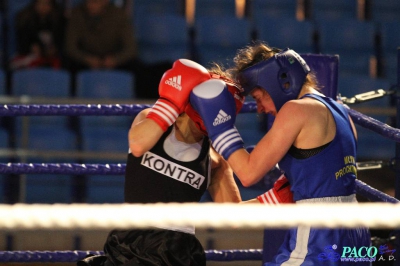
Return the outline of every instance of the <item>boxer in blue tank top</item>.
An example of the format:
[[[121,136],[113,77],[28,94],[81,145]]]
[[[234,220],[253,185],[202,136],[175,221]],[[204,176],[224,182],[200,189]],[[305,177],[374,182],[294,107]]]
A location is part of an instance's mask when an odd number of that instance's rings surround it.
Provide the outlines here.
[[[342,202],[357,203],[355,195],[355,181],[357,176],[356,161],[356,145],[357,133],[345,107],[333,99],[324,96],[318,89],[318,84],[315,76],[301,56],[291,49],[280,50],[259,42],[240,49],[234,59],[235,66],[229,70],[236,78],[244,90],[244,95],[250,94],[257,103],[257,112],[270,114],[275,117],[272,127],[249,154],[243,147],[243,140],[234,125],[235,121],[234,104],[232,98],[222,85],[206,81],[194,88],[190,96],[190,102],[202,118],[213,146],[228,162],[243,185],[248,186],[257,183],[277,162],[290,182],[294,200],[298,204],[305,202],[323,202],[327,204]],[[365,228],[345,229],[317,229],[303,226],[289,231],[278,252],[271,262],[267,262],[264,266],[285,265],[354,265],[357,259],[357,266],[371,265],[372,258],[367,257],[365,253],[371,246],[369,230]],[[222,113],[227,119],[216,124],[216,117]],[[349,250],[364,251],[355,256],[350,254]]]
[[[356,202],[355,194],[356,164],[356,141],[349,120],[347,111],[343,105],[339,104],[330,98],[313,94],[308,94],[302,97],[309,97],[317,100],[326,105],[335,120],[336,132],[334,139],[321,147],[312,150],[313,152],[307,154],[306,150],[300,150],[293,146],[280,162],[280,166],[289,180],[296,203],[309,202]],[[285,240],[273,262],[264,264],[269,266],[276,265],[354,265],[355,261],[345,261],[350,258],[341,258],[343,254],[347,255],[348,247],[358,249],[370,246],[370,234],[366,228],[344,229],[313,229],[309,227],[301,227],[290,230]],[[371,265],[367,257],[365,262],[357,262],[357,265]],[[315,165],[325,167],[309,167]]]

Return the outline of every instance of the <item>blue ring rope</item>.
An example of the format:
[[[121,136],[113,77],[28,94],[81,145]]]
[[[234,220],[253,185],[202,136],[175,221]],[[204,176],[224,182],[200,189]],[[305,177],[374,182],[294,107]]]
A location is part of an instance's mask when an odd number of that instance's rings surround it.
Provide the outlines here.
[[[84,258],[89,254],[96,255],[102,255],[105,253],[102,251],[81,251],[75,250],[77,251],[0,251],[0,262],[12,262],[16,263],[27,262],[39,262],[43,263],[54,262],[75,262]],[[258,261],[262,260],[262,249],[251,249],[247,250],[205,250],[207,261]]]
[[[57,116],[61,115],[70,116],[111,116],[115,115],[136,116],[142,109],[151,107],[153,105],[138,105],[118,104],[114,105],[96,104],[82,104],[80,105],[4,105],[0,106],[0,116]],[[360,113],[352,109],[349,109],[349,115],[353,118],[354,122],[383,136],[392,139],[393,141],[400,142],[400,130]],[[240,112],[241,113],[254,113],[257,109],[255,102],[245,102]]]
[[[55,104],[39,105],[33,104],[31,105],[0,105],[0,116],[59,116],[63,115],[68,116],[96,116],[131,115],[135,115],[143,109],[153,107],[149,104],[76,104]],[[255,102],[245,102],[241,111],[241,113],[248,113],[256,111],[256,107]]]
[[[63,174],[86,175],[124,175],[125,173],[126,164],[85,164],[63,163],[0,163],[0,174]],[[371,187],[360,180],[356,180],[356,192],[361,195],[372,201],[396,203],[399,203],[400,201]]]

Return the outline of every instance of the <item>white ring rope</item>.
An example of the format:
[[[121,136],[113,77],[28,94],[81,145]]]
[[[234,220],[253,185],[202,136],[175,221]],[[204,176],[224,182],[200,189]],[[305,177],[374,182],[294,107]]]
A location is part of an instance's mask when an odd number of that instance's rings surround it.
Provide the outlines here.
[[[29,229],[101,229],[124,228],[146,228],[154,226],[164,227],[169,226],[182,226],[193,225],[199,228],[288,228],[303,225],[325,228],[344,227],[352,228],[362,226],[373,228],[400,228],[400,204],[384,203],[361,203],[357,204],[351,203],[312,203],[273,205],[225,203],[157,203],[154,204],[30,204],[0,205],[0,229],[11,230]]]

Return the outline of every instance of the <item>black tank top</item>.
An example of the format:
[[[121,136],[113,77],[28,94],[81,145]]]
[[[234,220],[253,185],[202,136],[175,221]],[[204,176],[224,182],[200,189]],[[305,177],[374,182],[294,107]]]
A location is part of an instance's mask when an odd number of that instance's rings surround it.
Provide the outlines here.
[[[178,202],[198,202],[207,188],[209,183],[210,175],[210,142],[208,138],[205,138],[198,158],[192,161],[186,162],[179,161],[169,156],[164,150],[163,144],[168,135],[171,133],[172,127],[170,127],[162,136],[155,146],[141,157],[136,157],[129,153],[127,161],[125,177],[125,202],[134,203]]]

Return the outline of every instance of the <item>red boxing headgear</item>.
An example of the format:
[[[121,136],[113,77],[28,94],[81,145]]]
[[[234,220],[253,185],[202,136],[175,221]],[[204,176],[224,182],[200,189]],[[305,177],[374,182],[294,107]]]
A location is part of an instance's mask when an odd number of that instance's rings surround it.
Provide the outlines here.
[[[227,86],[229,92],[234,96],[236,107],[236,114],[238,114],[242,107],[245,100],[245,98],[242,94],[244,90],[242,88],[239,84],[235,83],[231,80],[227,78],[219,76],[219,75],[211,73],[211,78],[218,79],[219,79],[225,82]],[[185,112],[194,122],[197,127],[204,135],[208,135],[203,121],[199,114],[193,108],[190,103],[186,106]]]

